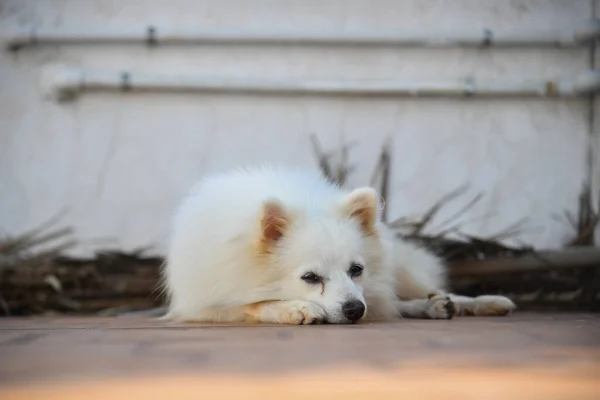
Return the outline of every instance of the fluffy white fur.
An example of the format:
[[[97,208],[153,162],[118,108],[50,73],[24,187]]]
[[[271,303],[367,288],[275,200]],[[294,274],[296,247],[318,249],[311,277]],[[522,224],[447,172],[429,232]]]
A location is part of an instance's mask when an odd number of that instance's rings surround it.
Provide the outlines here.
[[[172,235],[164,271],[164,282],[170,301],[167,317],[179,321],[232,322],[253,322],[303,324],[324,322],[339,323],[366,321],[391,321],[402,317],[448,319],[456,315],[506,315],[516,307],[509,299],[501,296],[483,296],[472,298],[447,294],[445,269],[439,259],[423,249],[397,239],[380,221],[381,204],[375,190],[367,187],[346,191],[329,183],[319,174],[285,167],[255,167],[207,177],[197,184],[179,207],[173,220]],[[362,302],[365,310],[357,310]]]

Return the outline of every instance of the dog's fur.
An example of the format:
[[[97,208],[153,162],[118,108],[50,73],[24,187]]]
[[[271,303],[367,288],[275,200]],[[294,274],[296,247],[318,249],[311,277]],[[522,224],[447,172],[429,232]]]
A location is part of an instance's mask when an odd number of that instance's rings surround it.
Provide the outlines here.
[[[344,311],[349,301],[360,301],[366,308],[360,321],[390,321],[405,317],[439,319],[449,319],[456,315],[506,315],[516,308],[512,301],[502,296],[483,296],[472,298],[446,293],[446,271],[438,258],[421,248],[396,238],[380,221],[381,203],[375,190],[367,187],[346,191],[329,183],[318,174],[286,167],[255,167],[204,178],[183,201],[173,220],[171,241],[163,274],[165,287],[170,300],[168,318],[179,321],[224,322],[256,322],[293,324],[357,322]]]

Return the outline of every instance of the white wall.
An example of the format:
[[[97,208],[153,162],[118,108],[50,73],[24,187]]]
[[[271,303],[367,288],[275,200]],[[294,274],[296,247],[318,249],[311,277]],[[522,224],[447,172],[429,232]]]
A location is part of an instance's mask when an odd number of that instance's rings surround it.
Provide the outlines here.
[[[465,221],[491,213],[491,217],[465,225],[463,231],[490,235],[527,216],[531,230],[519,238],[540,247],[557,247],[574,232],[566,223],[556,222],[552,215],[577,210],[577,198],[588,177],[587,154],[590,136],[590,105],[586,99],[469,99],[352,98],[194,94],[129,94],[89,93],[68,104],[43,99],[38,86],[43,65],[59,62],[89,68],[133,68],[150,71],[193,72],[229,77],[404,79],[460,78],[469,75],[479,78],[566,78],[590,67],[590,49],[435,49],[211,46],[146,48],[139,46],[54,46],[0,53],[0,232],[16,233],[39,224],[66,206],[70,211],[62,223],[73,226],[82,242],[81,252],[108,245],[125,249],[152,244],[163,250],[169,215],[178,198],[201,174],[246,163],[273,161],[316,167],[308,138],[315,132],[328,150],[339,147],[342,138],[359,141],[350,159],[358,167],[349,184],[367,184],[386,135],[393,138],[392,196],[388,199],[390,218],[424,211],[441,196],[465,183],[471,184],[471,194],[447,207],[447,217],[480,191],[485,198],[465,216]],[[575,28],[594,14],[589,0],[458,1],[324,0],[263,1],[253,0],[156,0],[6,0],[0,3],[0,25],[6,30],[10,25],[60,27],[100,26],[105,28],[155,25],[210,28],[385,29],[399,28],[448,29],[470,26],[477,28]]]

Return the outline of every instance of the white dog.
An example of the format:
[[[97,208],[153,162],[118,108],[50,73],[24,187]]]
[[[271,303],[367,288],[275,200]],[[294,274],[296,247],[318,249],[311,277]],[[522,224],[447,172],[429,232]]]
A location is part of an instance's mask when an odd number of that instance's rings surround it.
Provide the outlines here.
[[[174,217],[171,241],[163,274],[165,287],[170,301],[167,318],[179,321],[281,323],[285,324],[338,323],[351,323],[359,321],[392,321],[403,317],[449,319],[456,315],[506,315],[516,308],[512,301],[502,296],[463,297],[446,293],[446,275],[442,263],[429,252],[398,239],[380,221],[381,206],[376,190],[366,187],[347,192],[329,183],[320,174],[283,167],[257,167],[208,177],[201,181],[183,202]]]

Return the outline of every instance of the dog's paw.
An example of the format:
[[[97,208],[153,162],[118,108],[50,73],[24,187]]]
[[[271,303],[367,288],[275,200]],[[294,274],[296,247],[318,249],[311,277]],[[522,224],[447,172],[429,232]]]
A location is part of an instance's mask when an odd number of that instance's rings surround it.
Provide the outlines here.
[[[299,325],[320,324],[325,322],[326,318],[325,310],[320,306],[312,302],[300,301],[290,301],[286,303],[285,307],[280,314],[280,319],[282,323]]]
[[[474,314],[478,316],[503,316],[508,315],[516,309],[516,306],[513,301],[506,297],[498,295],[484,295],[476,297],[474,300],[475,306]]]
[[[428,299],[427,309],[426,311],[428,316],[433,319],[452,319],[457,313],[457,308],[454,302],[446,295],[434,295]]]

